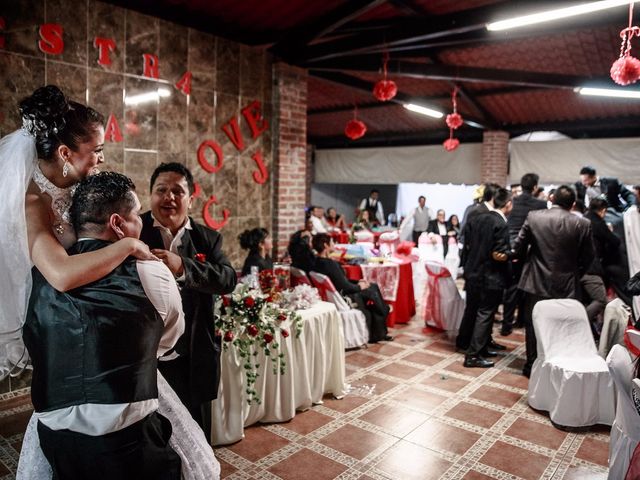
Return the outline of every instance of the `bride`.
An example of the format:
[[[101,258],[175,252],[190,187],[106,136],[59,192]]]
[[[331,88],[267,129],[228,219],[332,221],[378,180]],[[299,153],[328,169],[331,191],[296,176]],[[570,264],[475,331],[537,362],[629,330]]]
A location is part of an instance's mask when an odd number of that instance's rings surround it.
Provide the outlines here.
[[[97,165],[103,162],[104,117],[95,110],[67,99],[56,86],[47,86],[38,89],[19,104],[24,127],[0,139],[0,190],[4,193],[0,207],[0,239],[4,240],[0,257],[0,283],[3,287],[0,314],[0,378],[26,366],[27,358],[21,335],[31,283],[31,266],[35,265],[54,288],[65,291],[85,285],[101,278],[109,273],[130,255],[140,259],[154,258],[146,245],[137,239],[125,238],[101,250],[68,257],[65,248],[75,243],[75,235],[69,222],[69,209],[74,188],[81,179],[97,171]],[[162,376],[158,372],[159,412],[171,421],[173,432],[170,443],[182,460],[182,477],[187,480],[207,480],[219,478],[220,467],[202,432]],[[51,479],[52,472],[39,446],[36,418],[32,416],[25,434],[16,479]]]

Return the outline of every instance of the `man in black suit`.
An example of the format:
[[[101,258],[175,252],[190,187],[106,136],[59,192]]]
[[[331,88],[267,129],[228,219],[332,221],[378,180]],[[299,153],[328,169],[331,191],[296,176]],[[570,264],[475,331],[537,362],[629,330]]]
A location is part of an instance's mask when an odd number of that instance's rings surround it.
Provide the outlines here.
[[[591,199],[602,196],[606,199],[609,207],[620,213],[624,211],[630,206],[635,204],[635,195],[628,189],[615,177],[597,177],[595,168],[588,166],[584,166],[580,171],[580,181],[575,183],[577,195],[577,200],[582,201],[588,208],[588,204]]]
[[[220,337],[216,336],[213,322],[215,295],[231,293],[237,282],[235,270],[222,252],[222,236],[217,232],[197,223],[187,215],[193,198],[194,186],[192,173],[181,163],[162,163],[153,173],[150,181],[151,197],[151,211],[142,214],[143,226],[141,238],[169,268],[180,286],[185,319],[185,332],[176,344],[175,348],[159,360],[159,369],[209,439],[211,434],[211,401],[217,397],[220,374]]]
[[[589,267],[594,256],[590,222],[569,212],[576,201],[575,191],[569,186],[563,185],[556,189],[552,208],[545,210],[538,210],[530,212],[513,245],[514,252],[521,260],[526,258],[518,288],[526,292],[525,307],[525,325],[527,358],[523,371],[524,376],[529,376],[533,363],[537,356],[536,338],[531,315],[536,302],[545,299],[576,298],[578,294],[579,280]]]
[[[546,209],[548,204],[544,201],[536,198],[532,194],[538,187],[539,176],[534,173],[528,173],[522,176],[520,184],[522,191],[520,195],[513,197],[513,208],[507,220],[511,242],[515,240],[530,211]],[[518,310],[518,323],[523,324],[524,303],[523,300],[524,296],[518,285],[522,272],[522,268],[523,262],[516,259],[512,264],[511,274],[512,274],[511,280],[509,285],[505,292],[503,319],[501,331],[501,335],[506,336],[511,334],[515,323],[515,315],[516,307]]]
[[[477,305],[476,314],[470,344],[466,352],[464,367],[491,367],[495,364],[483,357],[496,355],[489,348],[493,318],[502,300],[503,292],[510,278],[508,256],[510,249],[510,243],[506,217],[512,209],[511,193],[502,187],[495,192],[493,199],[494,209],[486,214],[472,218],[466,226],[467,234],[464,247],[465,257],[465,286],[468,294]]]

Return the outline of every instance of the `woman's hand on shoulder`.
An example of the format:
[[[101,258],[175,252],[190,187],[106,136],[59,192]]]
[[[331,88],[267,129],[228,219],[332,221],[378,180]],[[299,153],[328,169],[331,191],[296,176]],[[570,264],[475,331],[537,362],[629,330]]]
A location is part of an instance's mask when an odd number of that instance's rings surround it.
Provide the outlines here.
[[[159,261],[159,258],[151,252],[149,248],[145,243],[138,239],[129,237],[118,240],[121,242],[125,242],[130,249],[130,255],[140,260],[154,260]]]

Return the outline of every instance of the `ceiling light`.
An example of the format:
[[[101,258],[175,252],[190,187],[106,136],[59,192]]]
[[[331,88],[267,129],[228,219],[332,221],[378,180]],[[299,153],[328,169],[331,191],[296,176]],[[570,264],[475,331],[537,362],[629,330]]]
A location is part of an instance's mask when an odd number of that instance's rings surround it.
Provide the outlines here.
[[[441,118],[445,115],[442,112],[426,107],[419,105],[408,103],[410,104],[403,104],[404,108],[414,112],[429,116],[435,118]]]
[[[167,88],[161,87],[154,91],[148,92],[140,94],[130,96],[126,96],[124,100],[125,105],[136,105],[153,101],[157,101],[161,98],[165,98],[171,96],[171,91]]]
[[[617,88],[600,88],[584,87],[580,87],[575,89],[575,91],[583,95],[596,96],[601,96],[619,98],[629,98],[640,99],[640,90],[627,89]]]
[[[605,0],[581,4],[569,7],[546,11],[491,23],[486,25],[487,30],[493,31],[497,31],[550,21],[594,12],[629,4],[631,0]]]

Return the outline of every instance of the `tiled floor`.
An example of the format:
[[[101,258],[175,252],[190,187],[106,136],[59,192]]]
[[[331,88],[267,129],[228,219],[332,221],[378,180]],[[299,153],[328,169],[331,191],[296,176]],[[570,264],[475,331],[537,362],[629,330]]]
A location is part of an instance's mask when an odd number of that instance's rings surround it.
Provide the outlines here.
[[[396,341],[347,353],[347,376],[353,392],[341,400],[326,398],[324,403],[298,415],[289,423],[254,426],[246,429],[244,441],[215,450],[225,478],[236,479],[383,479],[403,480],[420,479],[570,479],[593,480],[607,478],[608,428],[599,427],[580,433],[560,431],[552,426],[547,416],[528,408],[526,400],[527,379],[520,375],[524,350],[522,330],[509,337],[495,337],[510,348],[493,369],[464,369],[461,356],[442,333],[424,330],[415,322],[392,332]],[[30,414],[28,396],[0,395],[0,480],[13,479],[23,431]]]

